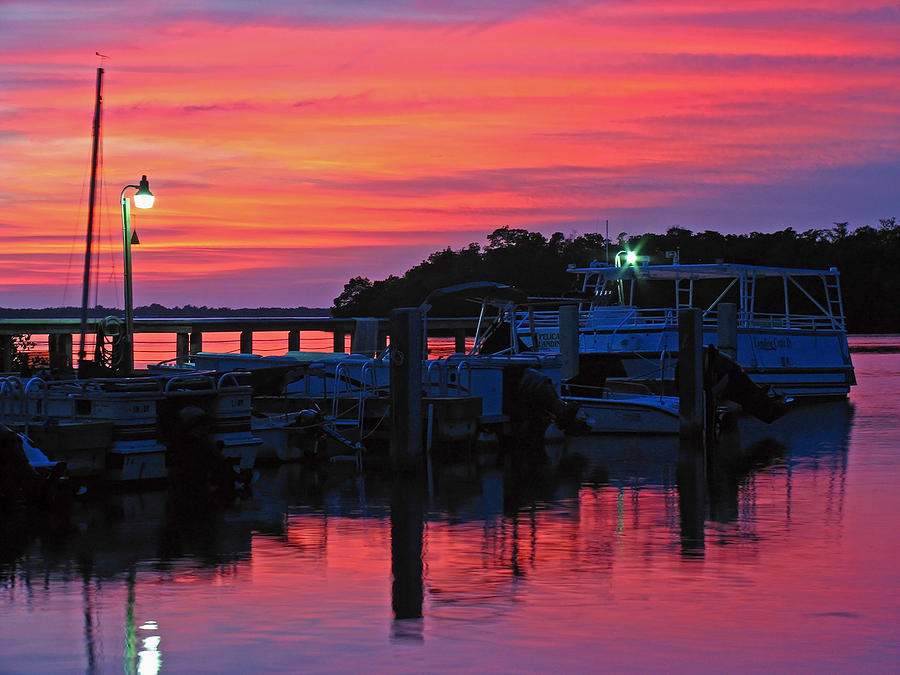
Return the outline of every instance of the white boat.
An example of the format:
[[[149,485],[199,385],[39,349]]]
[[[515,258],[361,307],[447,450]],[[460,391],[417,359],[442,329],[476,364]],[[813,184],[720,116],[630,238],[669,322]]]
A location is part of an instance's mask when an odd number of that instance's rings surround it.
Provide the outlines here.
[[[164,398],[159,382],[148,378],[47,381],[37,377],[26,380],[9,376],[0,381],[0,420],[34,440],[53,460],[65,462],[72,478],[98,478],[119,482],[156,480],[167,477],[166,448],[158,439],[157,404]]]
[[[251,433],[262,441],[257,454],[257,461],[294,461],[302,459],[306,453],[315,454],[317,447],[317,438],[312,429],[316,422],[307,423],[310,411],[303,410],[278,413],[265,413],[257,411],[252,411],[251,424]]]
[[[620,433],[662,435],[679,433],[679,402],[677,397],[649,394],[632,394],[605,390],[600,397],[574,396],[563,396],[562,400],[579,406],[578,419],[585,423],[592,433]]]
[[[782,268],[723,263],[707,264],[679,264],[649,265],[647,257],[616,255],[616,266],[595,262],[586,267],[570,266],[568,271],[578,277],[578,290],[570,298],[556,298],[517,314],[515,334],[525,349],[560,351],[559,303],[577,304],[579,311],[579,348],[582,367],[605,360],[606,377],[673,382],[678,348],[678,318],[680,309],[695,308],[702,310],[703,344],[711,344],[732,355],[754,382],[772,387],[776,391],[790,397],[845,397],[856,381],[848,347],[838,271]],[[719,335],[728,321],[725,302],[734,306],[733,345],[720,344]]]

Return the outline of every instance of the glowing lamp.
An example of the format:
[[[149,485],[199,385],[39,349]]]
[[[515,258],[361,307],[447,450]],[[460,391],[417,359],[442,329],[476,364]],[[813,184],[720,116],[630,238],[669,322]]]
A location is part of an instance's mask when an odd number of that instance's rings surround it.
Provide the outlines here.
[[[155,200],[154,195],[150,192],[147,176],[143,175],[138,185],[126,185],[122,190],[120,197],[123,229],[124,263],[125,313],[125,345],[121,369],[130,375],[134,369],[133,328],[134,311],[133,306],[131,245],[140,243],[131,226],[130,203],[126,196],[126,191],[130,189],[136,189],[134,196],[134,203],[137,208],[146,209],[152,207]]]
[[[134,196],[134,203],[137,208],[146,209],[150,208],[153,206],[155,199],[154,195],[150,192],[148,180],[146,175],[143,175],[137,190]]]
[[[637,261],[638,257],[634,251],[628,251],[626,255],[626,263],[630,265],[634,265]]]

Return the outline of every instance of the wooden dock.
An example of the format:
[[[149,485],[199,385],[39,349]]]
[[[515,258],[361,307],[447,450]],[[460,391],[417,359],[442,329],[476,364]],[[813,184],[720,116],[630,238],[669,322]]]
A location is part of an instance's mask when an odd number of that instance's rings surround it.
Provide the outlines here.
[[[151,334],[172,334],[176,335],[175,357],[203,351],[203,335],[219,333],[240,333],[240,353],[253,353],[253,335],[257,332],[287,332],[285,351],[302,350],[301,333],[314,331],[333,334],[333,352],[345,352],[346,336],[351,335],[351,351],[374,351],[384,346],[389,336],[389,319],[326,318],[322,317],[206,317],[202,318],[135,318],[134,323],[134,335]],[[0,319],[0,371],[8,371],[12,369],[13,339],[15,335],[47,336],[50,364],[57,367],[71,367],[73,358],[73,336],[80,332],[80,320],[76,318],[54,319]],[[474,334],[477,320],[473,318],[447,318],[429,317],[427,325],[429,337],[455,337],[456,351],[465,351],[465,338]],[[103,319],[88,319],[88,332],[94,334]]]

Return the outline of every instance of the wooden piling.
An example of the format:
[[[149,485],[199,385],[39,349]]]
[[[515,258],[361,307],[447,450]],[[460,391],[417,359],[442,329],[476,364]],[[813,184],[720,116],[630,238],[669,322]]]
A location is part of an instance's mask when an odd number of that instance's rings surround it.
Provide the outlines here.
[[[717,307],[717,346],[719,351],[729,356],[733,359],[737,359],[737,307],[735,303],[720,303]]]
[[[423,563],[422,558],[424,526],[424,499],[422,484],[403,475],[395,477],[391,501],[391,540],[392,562],[392,606],[395,619],[421,618],[423,601]]]
[[[395,467],[402,469],[421,468],[423,461],[422,365],[424,352],[424,342],[421,310],[413,307],[392,310],[390,321],[391,351],[390,379],[391,393],[391,454]]]
[[[562,363],[561,378],[565,380],[575,377],[579,371],[579,314],[577,305],[565,305],[559,308],[558,324],[559,328],[559,346]],[[537,350],[537,344],[534,349]]]
[[[705,414],[703,380],[702,315],[699,309],[690,308],[680,310],[678,320],[679,342],[677,370],[677,376],[679,400],[680,434],[683,439],[701,444],[704,436],[704,422]]]
[[[363,354],[372,357],[378,352],[378,319],[372,318],[356,318],[354,330],[351,340],[351,352],[355,354]]]
[[[705,546],[705,528],[707,509],[707,462],[702,443],[698,444],[682,437],[679,452],[679,459],[676,470],[676,482],[679,501],[679,513],[682,553],[687,556],[702,556]]]
[[[701,309],[688,308],[679,311],[678,322],[678,358],[676,378],[679,396],[680,440],[679,462],[677,469],[677,481],[681,527],[682,552],[686,555],[702,555],[705,543],[706,497],[706,428],[707,420],[704,384],[704,354]]]
[[[290,330],[288,333],[288,351],[300,351],[300,330]]]
[[[190,353],[194,354],[198,353],[202,351],[202,332],[198,331],[194,331],[190,333]]]
[[[176,334],[176,358],[185,357],[190,353],[190,344],[189,340],[190,336],[189,333],[180,332]]]
[[[240,332],[240,353],[247,354],[253,354],[253,332],[248,330]]]

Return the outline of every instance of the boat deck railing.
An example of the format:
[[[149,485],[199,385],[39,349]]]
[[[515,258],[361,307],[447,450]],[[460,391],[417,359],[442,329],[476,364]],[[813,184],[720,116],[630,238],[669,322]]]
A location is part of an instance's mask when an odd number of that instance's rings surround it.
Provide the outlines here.
[[[647,309],[628,307],[596,307],[579,313],[580,330],[585,331],[616,332],[620,330],[647,329],[651,330],[676,329],[678,324],[678,310],[671,308]],[[737,323],[739,328],[775,328],[803,330],[845,330],[844,316],[816,314],[797,314],[750,312],[738,312]],[[527,335],[532,325],[537,329],[553,329],[559,326],[559,315],[557,311],[542,310],[530,312],[518,312],[516,318],[516,330],[521,335]],[[703,312],[704,328],[715,330],[717,324],[717,313],[714,309]]]
[[[305,385],[294,393],[302,396],[316,398],[323,402],[329,412],[332,423],[350,425],[362,429],[369,409],[375,401],[387,399],[390,362],[381,358],[348,358],[343,360],[327,361],[311,364],[306,373]],[[435,359],[423,362],[422,394],[427,397],[451,397],[468,396],[472,390],[472,367],[468,360],[464,358],[460,360]],[[383,413],[380,407],[373,414],[378,415]]]

